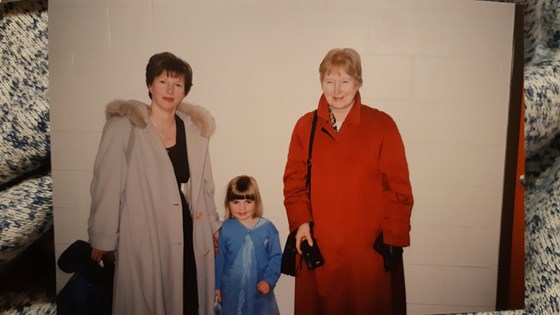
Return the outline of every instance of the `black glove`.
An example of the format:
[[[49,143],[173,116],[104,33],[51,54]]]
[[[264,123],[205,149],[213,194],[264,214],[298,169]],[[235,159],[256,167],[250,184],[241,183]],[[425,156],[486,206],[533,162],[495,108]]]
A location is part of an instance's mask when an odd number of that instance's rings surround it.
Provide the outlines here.
[[[403,251],[402,247],[385,244],[383,241],[383,233],[381,232],[375,242],[373,247],[377,252],[383,256],[384,260],[384,267],[385,271],[391,271],[398,263],[402,261],[402,255]]]

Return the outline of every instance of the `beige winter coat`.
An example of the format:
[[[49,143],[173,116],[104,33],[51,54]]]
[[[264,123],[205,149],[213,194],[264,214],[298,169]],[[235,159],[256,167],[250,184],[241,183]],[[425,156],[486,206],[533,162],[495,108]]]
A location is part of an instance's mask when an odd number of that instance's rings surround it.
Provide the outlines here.
[[[174,315],[183,313],[183,235],[181,202],[172,165],[155,127],[148,116],[147,105],[137,101],[114,101],[106,107],[107,119],[95,163],[91,186],[92,202],[88,229],[90,241],[93,247],[102,250],[117,250],[113,315],[130,314],[163,314]],[[213,235],[221,226],[214,200],[214,185],[208,147],[210,137],[215,129],[214,119],[204,108],[184,103],[179,105],[177,114],[185,123],[190,180],[182,189],[189,203],[194,226],[193,237],[198,279],[199,314],[206,315],[212,312],[214,293],[214,254]],[[126,153],[132,133],[133,137],[129,160]]]

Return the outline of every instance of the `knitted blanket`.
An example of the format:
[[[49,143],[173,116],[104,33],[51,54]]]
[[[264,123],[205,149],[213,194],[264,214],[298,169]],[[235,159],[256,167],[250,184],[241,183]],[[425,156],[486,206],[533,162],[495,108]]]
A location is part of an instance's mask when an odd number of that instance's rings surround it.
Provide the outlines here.
[[[47,1],[25,1],[4,4],[0,5],[0,45],[2,66],[0,70],[0,110],[0,186],[0,264],[4,264],[12,259],[52,225],[52,198],[51,179],[46,170],[50,168],[49,108],[47,94],[48,89],[47,28]]]
[[[525,309],[528,314],[560,314],[559,298],[560,288],[560,223],[559,219],[560,209],[560,52],[560,3],[556,0],[524,1],[527,8],[525,15],[525,67],[524,71],[525,91],[525,151],[526,157],[525,218],[525,272]]]
[[[52,225],[52,182],[50,174],[50,141],[49,128],[47,36],[47,0],[43,1],[25,1],[6,3],[0,3],[0,56],[1,60],[0,77],[0,268],[7,268],[10,262],[43,235]],[[2,314],[56,314],[56,306],[44,296],[28,296],[24,293],[15,291],[0,296],[0,310]]]

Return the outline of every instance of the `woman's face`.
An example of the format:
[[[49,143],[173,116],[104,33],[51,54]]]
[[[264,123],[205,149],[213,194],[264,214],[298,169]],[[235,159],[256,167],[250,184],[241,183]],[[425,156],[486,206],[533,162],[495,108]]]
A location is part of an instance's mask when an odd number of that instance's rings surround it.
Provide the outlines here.
[[[255,207],[256,205],[254,200],[246,199],[237,199],[229,202],[229,206],[232,216],[240,221],[250,220],[254,217],[255,213]]]
[[[329,105],[335,110],[340,110],[349,109],[353,103],[354,98],[360,86],[359,82],[349,75],[342,69],[334,69],[322,79],[322,89]]]
[[[173,77],[168,75],[165,71],[157,77],[155,77],[152,83],[148,88],[152,95],[152,104],[156,105],[167,110],[175,110],[177,106],[185,97],[184,81],[184,77],[182,76]]]

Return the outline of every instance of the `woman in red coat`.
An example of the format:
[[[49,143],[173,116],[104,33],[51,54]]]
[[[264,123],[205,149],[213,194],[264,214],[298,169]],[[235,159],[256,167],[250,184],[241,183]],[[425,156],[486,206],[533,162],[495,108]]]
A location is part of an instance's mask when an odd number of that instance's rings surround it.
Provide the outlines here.
[[[318,117],[312,151],[312,168],[309,192],[306,186],[308,150],[313,116],[313,112],[307,113],[298,120],[292,134],[284,177],[284,201],[291,231],[297,229],[296,246],[300,252],[300,243],[305,240],[312,244],[309,222],[314,222],[313,235],[325,261],[324,265],[312,270],[303,267],[296,277],[295,300],[295,315],[353,314],[394,314],[392,303],[391,273],[385,270],[383,257],[371,247],[382,232],[384,243],[398,249],[409,245],[410,217],[413,201],[405,152],[401,136],[393,119],[385,113],[362,104],[358,90],[362,85],[360,54],[351,48],[330,50],[321,63],[319,70],[323,94],[320,98],[317,111]]]

